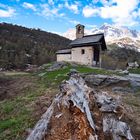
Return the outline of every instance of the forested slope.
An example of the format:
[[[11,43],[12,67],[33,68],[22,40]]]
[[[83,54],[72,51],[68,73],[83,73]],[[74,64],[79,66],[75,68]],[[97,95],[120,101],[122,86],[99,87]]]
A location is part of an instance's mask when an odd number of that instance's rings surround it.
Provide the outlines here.
[[[31,29],[15,25],[4,23],[0,23],[0,67],[9,68],[22,68],[26,67],[27,64],[31,64],[40,65],[49,62],[53,61],[57,58],[55,58],[55,52],[59,49],[64,48],[68,47],[67,46],[70,42],[70,40],[53,33],[43,31],[39,29]]]

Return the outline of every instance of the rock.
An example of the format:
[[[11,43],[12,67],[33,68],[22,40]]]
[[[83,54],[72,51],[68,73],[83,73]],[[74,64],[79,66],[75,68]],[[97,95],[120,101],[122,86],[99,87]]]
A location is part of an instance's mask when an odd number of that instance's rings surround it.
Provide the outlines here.
[[[3,71],[3,68],[0,68],[0,72]]]
[[[133,62],[131,62],[127,63],[127,69],[138,68],[139,67],[139,63],[138,65],[137,61]]]
[[[51,105],[48,109],[43,115],[39,121],[38,121],[33,130],[28,137],[27,140],[84,140],[108,140],[108,135],[110,140],[134,140],[131,133],[128,125],[124,122],[119,120],[119,115],[123,108],[122,108],[119,100],[112,97],[106,92],[96,92],[86,85],[84,80],[79,74],[74,72],[70,74],[70,79],[64,82],[60,86],[60,93],[56,95]]]
[[[27,64],[26,70],[24,71],[29,72],[37,72],[39,69],[37,65],[35,65]]]
[[[135,92],[130,88],[118,87],[113,87],[112,90],[114,93],[124,94],[133,93]]]
[[[113,92],[118,93],[134,93],[134,91],[136,91],[140,89],[140,75],[138,74],[131,74],[123,76],[106,75],[102,75],[98,74],[99,75],[91,74],[83,74],[85,75],[81,75],[85,80],[87,84],[91,87],[106,87],[110,86],[111,87]]]
[[[73,68],[78,67],[78,64],[73,62],[69,62],[70,64]]]
[[[135,61],[135,67],[138,68],[139,66],[140,65],[136,62],[138,61]]]
[[[84,78],[87,83],[92,86],[108,86],[116,84],[123,84],[121,83],[125,84],[129,84],[129,80],[127,78],[119,76],[115,76],[101,75],[97,74],[99,75],[90,74],[88,75],[86,75],[85,78]]]
[[[66,63],[64,62],[56,62],[48,68],[47,71],[53,71],[58,70],[62,68],[66,67]]]
[[[77,74],[79,72],[75,69],[70,69],[70,73],[68,75],[70,76],[74,74]]]
[[[128,75],[129,73],[129,71],[127,70],[123,70],[125,71],[121,71],[118,73]]]
[[[139,89],[140,89],[140,74],[130,74],[126,77],[130,82],[130,84],[133,90],[136,91]]]

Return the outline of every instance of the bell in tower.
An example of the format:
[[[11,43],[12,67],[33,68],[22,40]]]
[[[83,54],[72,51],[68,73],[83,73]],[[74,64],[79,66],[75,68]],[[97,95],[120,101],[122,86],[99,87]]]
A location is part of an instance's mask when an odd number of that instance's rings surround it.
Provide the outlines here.
[[[84,27],[86,26],[79,24],[77,25],[76,26],[76,40],[78,38],[82,38],[84,35]]]

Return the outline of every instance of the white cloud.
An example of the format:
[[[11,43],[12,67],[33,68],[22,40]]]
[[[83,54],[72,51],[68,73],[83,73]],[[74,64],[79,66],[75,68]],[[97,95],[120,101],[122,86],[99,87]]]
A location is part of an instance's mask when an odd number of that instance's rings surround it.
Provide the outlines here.
[[[66,0],[65,5],[66,9],[67,8],[76,14],[80,13],[79,12],[78,7],[78,3],[72,4],[70,5]]]
[[[115,23],[120,25],[124,25],[131,26],[135,24],[137,24],[137,23],[136,19],[138,15],[137,16],[136,11],[138,8],[138,4],[140,4],[140,1],[138,0],[109,0],[111,1],[100,0],[101,4],[104,6],[100,7],[87,6],[83,8],[83,15],[86,17],[100,16],[102,18],[106,19],[110,19]]]
[[[92,0],[92,2],[96,4],[97,2],[98,4],[99,0]]]
[[[99,9],[93,8],[89,6],[87,6],[83,8],[83,15],[86,17],[90,17],[95,16],[99,13]]]
[[[81,23],[79,21],[73,20],[69,20],[70,23],[75,24],[75,25]]]
[[[126,0],[121,1],[117,0],[114,0],[114,2],[118,5],[116,5],[101,7],[101,16],[105,18],[115,18],[113,17],[118,18],[124,18],[128,17],[131,12],[133,12],[137,6],[138,3],[137,0],[128,0],[130,1]]]
[[[50,5],[54,5],[54,1],[52,0],[48,0],[48,2]]]
[[[42,4],[41,7],[42,8],[41,15],[45,16],[46,17],[52,17],[56,16],[57,17],[62,17],[66,15],[63,13],[59,13],[60,8],[52,8],[47,4]]]
[[[140,17],[140,8],[138,11],[138,17]]]
[[[72,40],[74,40],[76,37],[76,30],[74,29],[68,29],[67,31],[62,34],[62,36],[63,36]]]
[[[16,10],[15,12],[14,8],[1,4],[0,5],[0,17],[3,18],[13,17],[16,13],[15,14]]]
[[[30,3],[24,2],[23,5],[24,8],[34,10],[32,11],[37,11],[36,7],[34,7],[36,6]]]

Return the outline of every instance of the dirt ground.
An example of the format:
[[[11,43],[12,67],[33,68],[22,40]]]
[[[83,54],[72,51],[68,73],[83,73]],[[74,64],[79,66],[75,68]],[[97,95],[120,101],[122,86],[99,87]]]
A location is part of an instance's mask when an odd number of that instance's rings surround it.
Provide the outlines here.
[[[12,78],[8,77],[0,77],[0,100],[2,100],[12,98],[18,94],[22,94],[22,92],[24,89],[28,87],[33,86],[33,82],[31,81],[34,80],[28,77],[14,77],[16,78],[10,77]]]
[[[28,75],[20,75],[16,73],[13,76],[13,73],[9,75],[9,72],[8,75],[2,74],[0,74],[0,140],[2,140],[6,138],[8,140],[25,140],[28,134],[28,129],[29,131],[31,127],[32,129],[36,123],[47,109],[49,106],[56,93],[58,93],[56,89],[51,89],[47,87],[42,83],[40,83],[40,79],[37,77],[30,74]]]

